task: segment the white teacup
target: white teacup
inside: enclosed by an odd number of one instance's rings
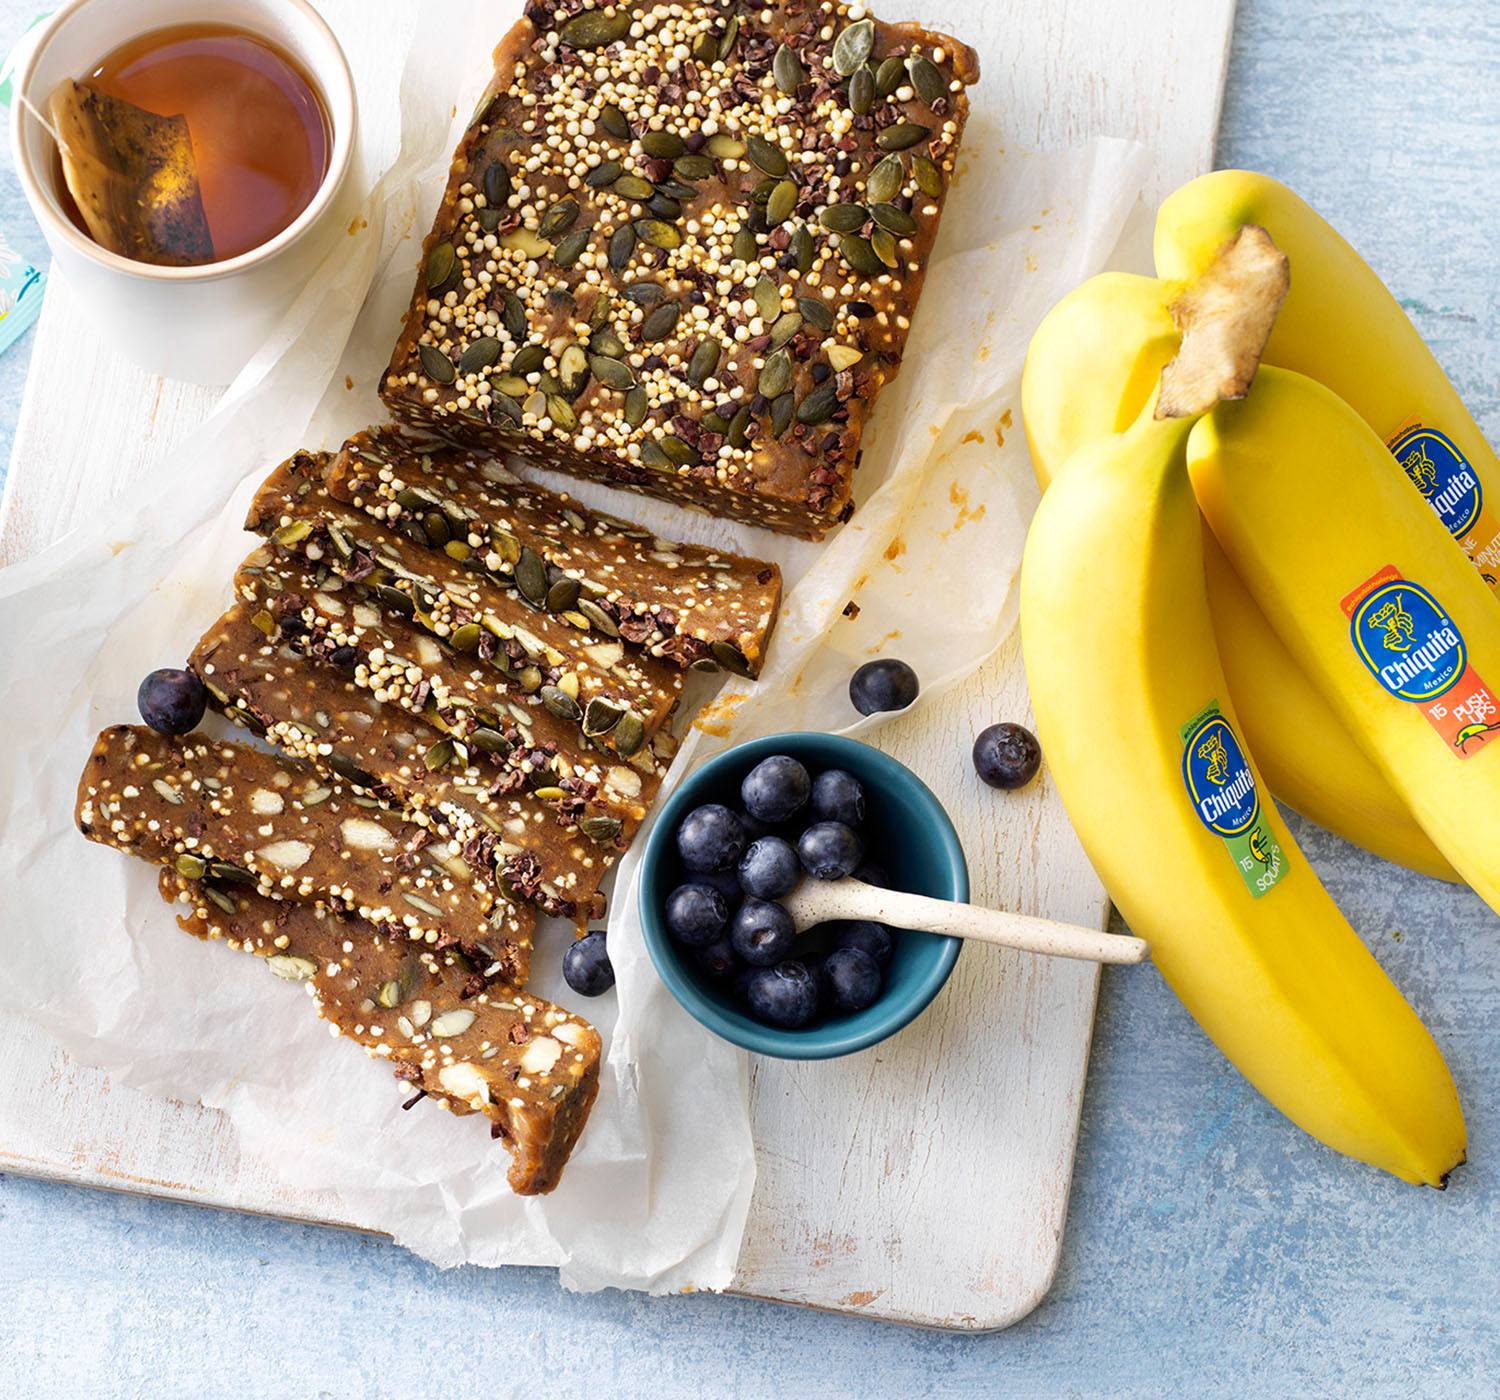
[[[357,120],[353,80],[341,49],[325,22],[306,0],[72,0],[31,37],[15,74],[11,145],[15,169],[61,274],[89,309],[89,323],[139,365],[158,374],[204,384],[228,384],[259,347],[351,220],[358,192],[350,188]],[[146,32],[180,23],[227,24],[265,37],[298,60],[321,94],[333,135],[328,170],[312,201],[288,227],[265,243],[239,256],[202,266],[155,266],[120,257],[94,242],[64,213],[57,188],[55,140],[36,116],[60,82],[91,72],[110,51]]]

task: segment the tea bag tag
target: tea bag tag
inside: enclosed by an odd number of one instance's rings
[[[65,181],[92,237],[105,249],[133,260],[160,265],[197,265],[213,261],[213,246],[201,199],[196,163],[185,116],[164,117],[69,79],[63,82],[49,99],[49,111],[60,150]]]

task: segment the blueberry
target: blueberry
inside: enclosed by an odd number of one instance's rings
[[[817,1014],[819,995],[817,979],[801,962],[787,960],[774,967],[760,969],[748,982],[748,1001],[751,1012],[758,1019],[777,1028],[795,1029],[808,1025]]]
[[[735,974],[730,987],[731,994],[736,1001],[742,1004],[748,1003],[749,997],[749,983],[762,969],[743,965]]]
[[[1031,781],[1039,770],[1042,755],[1038,740],[1029,730],[1018,724],[1006,722],[988,727],[979,734],[973,746],[973,764],[980,778],[988,785],[1003,790],[1018,789]]]
[[[741,888],[748,894],[763,900],[778,899],[791,892],[801,878],[801,867],[796,850],[784,839],[774,836],[765,836],[753,842],[747,849],[739,862],[738,877]]]
[[[679,942],[689,947],[701,947],[713,942],[724,933],[730,913],[729,903],[722,894],[710,886],[699,884],[685,884],[672,891],[665,902],[665,921],[669,934]]]
[[[828,821],[813,824],[804,831],[798,842],[798,853],[803,867],[816,878],[823,880],[835,880],[848,876],[858,865],[864,851],[859,837],[842,823]]]
[[[691,811],[682,821],[677,832],[677,846],[684,865],[692,872],[712,872],[729,870],[736,864],[745,847],[745,834],[739,818],[728,808],[719,804],[706,804]]]
[[[882,989],[882,974],[874,958],[858,948],[840,947],[828,954],[821,965],[820,974],[832,1010],[847,1013],[865,1009],[877,1000]]]
[[[201,720],[206,708],[207,692],[198,677],[192,671],[171,668],[152,671],[138,687],[137,702],[142,718],[151,729],[166,735],[181,735],[193,730]]]
[[[563,956],[563,970],[565,979],[572,990],[582,996],[595,997],[605,992],[615,984],[615,975],[607,952],[605,932],[598,929],[573,943]]]
[[[907,663],[894,659],[882,659],[863,664],[855,671],[849,683],[849,693],[852,704],[861,714],[868,715],[880,712],[904,710],[914,702],[919,692],[919,683],[915,672]]]
[[[736,972],[741,964],[726,933],[710,944],[693,950],[693,958],[700,970],[710,979],[721,980]]]
[[[780,904],[752,897],[746,899],[733,916],[730,937],[734,951],[746,962],[755,966],[768,966],[782,961],[789,955],[796,940],[796,928],[791,916]]]
[[[863,883],[886,889],[892,888],[891,880],[885,868],[874,862],[865,859],[858,865],[853,873],[853,878],[858,879]]]
[[[811,781],[805,767],[794,758],[784,755],[775,755],[765,759],[747,774],[741,785],[741,798],[747,813],[761,821],[771,823],[784,822],[805,805],[811,792]]]
[[[859,827],[865,816],[864,790],[859,781],[851,774],[843,770],[834,769],[821,772],[813,782],[810,807],[819,820],[840,822],[849,827]]]
[[[884,924],[867,920],[840,921],[834,942],[837,949],[856,949],[869,955],[882,970],[889,964],[893,951],[893,938],[891,930]]]

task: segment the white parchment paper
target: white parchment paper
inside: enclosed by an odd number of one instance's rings
[[[135,717],[134,690],[145,671],[179,661],[228,602],[233,566],[254,544],[239,528],[255,484],[297,446],[330,446],[381,414],[372,389],[389,351],[453,145],[486,76],[488,53],[519,6],[446,0],[443,26],[416,25],[412,6],[331,0],[324,7],[356,69],[365,121],[364,177],[373,190],[364,214],[206,424],[140,482],[37,558],[0,574],[0,821],[0,939],[7,951],[0,1005],[43,1024],[72,1055],[141,1090],[224,1109],[243,1146],[298,1185],[336,1192],[350,1217],[441,1264],[556,1264],[569,1287],[722,1288],[731,1278],[754,1181],[745,1057],[692,1023],[660,985],[643,950],[631,887],[640,843],[620,865],[609,929],[618,994],[581,1006],[557,975],[564,931],[543,933],[535,959],[538,993],[587,1012],[608,1045],[599,1101],[560,1188],[547,1198],[515,1198],[505,1184],[506,1159],[477,1122],[426,1108],[402,1115],[389,1069],[331,1041],[298,989],[269,978],[257,960],[184,937],[155,893],[155,872],[78,837],[71,818],[77,778],[99,728]],[[1016,402],[1026,341],[1047,307],[1108,260],[1146,176],[1140,148],[1107,140],[1049,158],[1003,152],[996,115],[977,113],[900,378],[884,394],[867,440],[856,517],[823,546],[796,543],[573,482],[554,483],[669,534],[779,559],[790,589],[768,667],[759,683],[733,682],[708,706],[672,777],[715,747],[781,728],[859,729],[845,689],[851,668],[874,654],[900,655],[918,669],[928,699],[975,668],[1009,632],[1025,522],[1035,501]],[[405,54],[397,98],[391,46]]]

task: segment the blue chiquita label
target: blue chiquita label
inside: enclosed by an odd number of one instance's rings
[[[1390,449],[1409,478],[1455,537],[1465,535],[1478,521],[1484,502],[1482,486],[1476,474],[1460,450],[1442,433],[1430,428],[1416,427],[1404,433],[1392,443]]]
[[[1386,579],[1361,600],[1351,615],[1351,638],[1363,662],[1390,694],[1406,701],[1425,702],[1443,695],[1465,674],[1468,653],[1460,631],[1435,599],[1423,588],[1405,579]]]

